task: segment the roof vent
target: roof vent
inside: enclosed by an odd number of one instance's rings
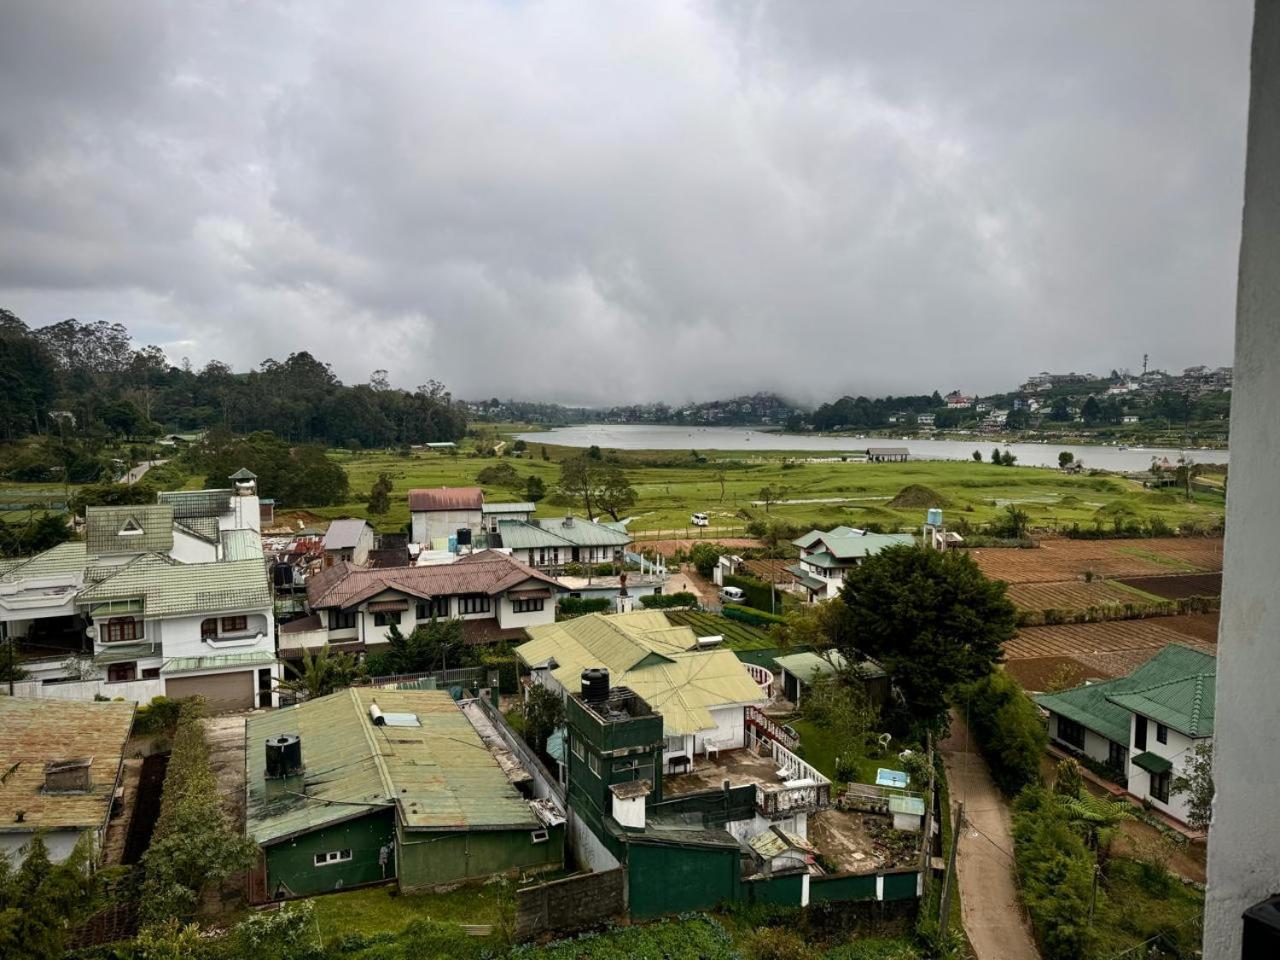
[[[91,771],[92,757],[47,762],[44,769],[44,793],[87,793],[91,788]]]
[[[566,514],[566,515],[562,523],[564,527],[572,527],[574,524],[574,518],[572,514]]]

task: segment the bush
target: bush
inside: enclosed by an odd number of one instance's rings
[[[745,605],[771,613],[775,605],[771,585],[755,578],[732,575],[724,578],[724,585],[737,587],[743,590],[745,595],[744,601]],[[779,596],[776,605],[780,607],[783,600]]]
[[[806,942],[804,937],[796,930],[786,927],[760,927],[750,932],[743,938],[741,946],[745,960],[816,960],[818,952]]]
[[[137,708],[132,732],[139,735],[153,735],[172,736],[178,725],[183,707],[189,698],[173,699],[163,696],[157,696],[147,704]]]
[[[753,625],[767,627],[777,624],[786,624],[788,620],[783,616],[775,615],[755,608],[734,604],[725,604],[722,609],[722,615],[728,618]]]
[[[585,598],[563,597],[558,603],[558,613],[563,618],[570,618],[592,613],[603,613],[611,609],[612,601],[608,597],[594,598]]]
[[[1077,960],[1091,955],[1095,935],[1087,924],[1094,861],[1080,836],[1074,832],[1056,800],[1042,788],[1028,788],[1017,799],[1013,821],[1016,861],[1023,899],[1032,920],[1045,960]]]
[[[494,670],[498,672],[499,678],[498,689],[501,694],[513,694],[519,692],[519,666],[518,661],[514,654],[508,650],[503,652],[485,651],[481,654],[481,665],[486,674],[484,683],[488,684],[488,673]]]
[[[661,609],[677,607],[698,607],[698,599],[692,592],[682,591],[671,594],[653,594],[640,597],[640,604],[647,609]]]
[[[728,548],[716,543],[697,543],[691,549],[689,553],[690,560],[700,575],[705,578],[710,578],[720,556],[728,551]]]
[[[1035,705],[1012,678],[1000,671],[995,671],[985,678],[957,689],[956,703],[965,705],[972,731],[991,768],[992,779],[1003,792],[1011,796],[1028,786],[1039,782],[1040,762],[1047,747],[1047,733]]]

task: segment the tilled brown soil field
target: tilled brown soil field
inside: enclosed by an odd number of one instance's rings
[[[1091,582],[1078,581],[1017,583],[1009,585],[1008,596],[1020,610],[1041,611],[1052,609],[1064,611],[1073,611],[1118,604],[1141,604],[1143,598],[1105,581],[1097,580]]]
[[[1216,643],[1216,626],[1210,638],[1206,618],[1217,619],[1214,614],[1198,614],[1155,618],[1024,628],[1004,647],[1008,659],[1053,656],[1075,656],[1147,648],[1158,649],[1170,643],[1183,643],[1191,646]]]
[[[1203,573],[1156,577],[1126,578],[1120,582],[1139,590],[1167,599],[1177,599],[1196,596],[1205,597],[1221,595],[1222,573]]]
[[[1083,580],[1087,572],[1101,578],[1146,577],[1182,573],[1221,571],[1222,562],[1222,542],[1220,538],[1159,538],[1123,540],[1078,540],[1058,539],[1044,540],[1038,548],[979,548],[968,551],[988,576],[1011,583],[1035,583]]]

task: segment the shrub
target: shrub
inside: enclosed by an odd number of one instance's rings
[[[723,545],[712,543],[698,543],[692,547],[689,554],[690,560],[699,574],[705,578],[710,578],[720,556],[728,550]]]
[[[1047,734],[1034,704],[1013,679],[1003,672],[995,671],[985,678],[957,689],[956,701],[966,705],[969,722],[983,754],[989,763],[993,780],[1002,791],[1011,796],[1030,785],[1038,783],[1040,761],[1047,747]]]
[[[692,592],[682,591],[671,594],[653,594],[640,597],[640,604],[647,609],[661,609],[677,607],[697,607],[698,599]]]
[[[742,589],[745,595],[744,601],[746,605],[761,610],[771,612],[775,604],[772,590],[770,585],[756,578],[730,575],[724,578],[724,584]],[[779,596],[776,605],[781,606],[782,600]]]
[[[570,618],[592,613],[606,612],[612,607],[612,602],[608,597],[594,598],[584,598],[564,597],[559,601],[558,612],[562,618]]]
[[[722,609],[722,615],[728,618],[753,625],[767,627],[776,624],[787,624],[787,619],[782,616],[772,614],[755,608],[734,604],[725,604]]]
[[[1043,788],[1028,788],[1018,798],[1013,819],[1016,861],[1023,899],[1040,943],[1045,960],[1078,960],[1091,955],[1094,937],[1087,923],[1094,862],[1083,841],[1071,828],[1061,806]]]
[[[182,709],[188,698],[174,699],[163,696],[158,696],[136,710],[133,732],[140,735],[153,735],[172,736],[178,726]]]
[[[814,960],[818,955],[817,951],[809,945],[797,930],[786,927],[760,927],[750,932],[743,938],[741,946],[745,960]]]

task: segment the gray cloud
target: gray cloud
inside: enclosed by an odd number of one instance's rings
[[[630,4],[547,2],[173,4],[123,1],[8,5],[0,44],[0,300],[36,326],[69,316],[122,321],[172,355],[244,365],[307,348],[354,382],[381,366],[405,386],[436,376],[461,396],[525,396],[587,402],[703,398],[769,386],[808,400],[837,393],[1004,387],[1031,370],[1138,365],[1144,352],[1167,367],[1229,361],[1246,113],[1249,3],[1231,2],[746,3]]]

